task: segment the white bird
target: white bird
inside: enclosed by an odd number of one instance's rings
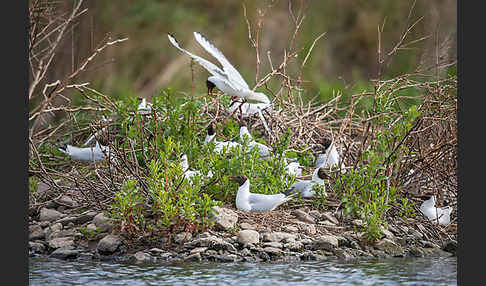
[[[287,158],[284,158],[284,167],[287,174],[297,176],[301,176],[302,174],[302,168],[299,163],[300,162],[294,161],[293,161],[289,163]]]
[[[96,141],[96,145],[93,147],[76,147],[68,144],[64,144],[58,149],[62,152],[68,155],[73,159],[79,161],[88,162],[105,161],[107,158],[105,154],[112,155],[109,151],[109,146],[104,146],[100,144]]]
[[[138,101],[140,101],[140,102],[137,109],[137,113],[142,115],[151,114],[152,110],[152,105],[151,103],[147,103],[146,98],[138,97]]]
[[[313,186],[316,184],[320,185],[324,185],[324,179],[329,179],[330,178],[325,172],[324,168],[320,166],[320,168],[315,169],[312,175],[312,179],[310,180],[299,180],[291,185],[290,189],[286,192],[289,193],[296,192],[300,193],[303,198],[309,198],[314,197],[315,193],[314,189],[313,191]]]
[[[236,206],[238,210],[253,211],[270,211],[276,209],[277,207],[291,199],[294,196],[288,196],[282,193],[270,195],[254,193],[251,193],[249,189],[250,185],[250,181],[246,175],[241,175],[237,176],[231,176],[230,179],[239,183],[238,191],[236,197]]]
[[[214,124],[212,123],[208,126],[207,130],[207,134],[204,140],[203,144],[208,144],[211,142],[213,142],[215,146],[213,151],[219,154],[223,152],[225,145],[227,151],[231,150],[232,148],[237,146],[241,146],[238,142],[226,141],[217,141],[215,138],[216,134],[214,130]]]
[[[242,114],[242,117],[245,118],[255,114],[259,112],[260,111],[266,110],[270,111],[274,109],[270,103],[254,103],[246,102],[242,99],[235,96],[234,95],[231,103],[229,107],[229,113],[233,113],[236,109],[240,109]]]
[[[222,70],[214,64],[200,57],[195,55],[180,47],[175,37],[170,34],[168,34],[169,41],[178,49],[192,58],[210,73],[212,76],[208,77],[206,84],[209,92],[215,87],[228,95],[235,96],[244,100],[252,100],[263,104],[266,106],[272,105],[270,100],[264,93],[252,91],[246,82],[238,71],[231,65],[222,52],[217,49],[213,44],[198,32],[193,32],[194,36],[197,42],[210,54],[219,61],[223,68]],[[267,132],[273,137],[261,112],[259,109],[258,113]]]
[[[314,167],[316,168],[325,167],[335,167],[339,165],[339,154],[336,149],[335,144],[332,143],[330,139],[326,138],[324,138],[321,143],[324,148],[324,153],[319,154],[315,161]],[[341,163],[341,169],[345,171],[345,167],[344,163]]]
[[[189,168],[188,159],[186,154],[182,154],[181,157],[180,166],[182,167],[183,175],[186,179],[187,178],[191,186],[193,184],[192,177],[196,175],[202,176],[202,173],[199,171],[190,170]],[[211,178],[213,175],[211,171],[209,171],[207,175],[207,177]]]
[[[240,128],[240,138],[243,143],[245,140],[245,136],[249,137],[248,138],[248,145],[250,149],[257,148],[259,153],[261,157],[266,158],[270,156],[271,154],[271,149],[265,145],[261,143],[255,141],[252,136],[249,132],[247,127],[243,125]]]
[[[440,225],[448,225],[450,222],[450,215],[452,211],[452,207],[451,206],[441,207],[439,208],[435,207],[435,196],[431,196],[429,199],[424,201],[420,207],[420,211],[430,220],[434,222],[437,222],[437,218]]]

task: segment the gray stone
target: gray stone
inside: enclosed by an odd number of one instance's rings
[[[325,218],[326,219],[335,225],[338,225],[339,223],[339,221],[331,214],[332,213],[326,212],[322,214],[322,218]]]
[[[330,251],[338,247],[339,243],[337,237],[336,237],[332,235],[322,235],[313,241],[312,245],[312,249],[317,250],[325,250]]]
[[[236,223],[238,219],[238,215],[233,211],[229,209],[224,208],[217,206],[212,207],[212,208],[216,213],[211,216],[211,219],[214,220],[214,224],[216,229],[218,230],[222,230],[226,231],[234,228]]]
[[[55,221],[61,218],[62,217],[62,213],[58,212],[57,210],[45,208],[43,208],[40,210],[40,214],[39,221],[48,221],[50,222]]]
[[[29,240],[43,239],[45,236],[45,235],[44,231],[40,225],[33,225],[29,226]]]
[[[29,250],[35,251],[33,252],[36,253],[44,253],[44,252],[46,249],[45,245],[42,243],[29,241]]]
[[[133,253],[133,258],[135,262],[135,263],[139,264],[144,263],[151,263],[155,261],[155,259],[149,254],[142,251],[139,251],[134,254]]]
[[[192,238],[192,234],[189,232],[183,232],[176,234],[174,237],[174,242],[178,244],[180,244],[191,239]]]
[[[236,252],[236,248],[230,243],[227,242],[220,238],[213,236],[208,236],[210,237],[206,237],[198,238],[184,244],[184,247],[187,248],[204,247],[208,247],[208,249],[219,250],[226,250],[230,252]]]
[[[281,241],[285,242],[294,241],[297,237],[297,235],[284,232],[272,232],[268,233],[265,233],[263,236],[263,241],[277,242],[281,242]]]
[[[97,231],[97,228],[95,224],[93,223],[89,223],[86,227],[87,230],[92,231]]]
[[[283,246],[283,244],[279,242],[265,242],[264,244],[263,242],[263,247],[270,247],[277,248],[281,249]]]
[[[198,252],[193,254],[192,254],[184,258],[185,261],[190,261],[201,262],[202,260],[201,254]]]
[[[292,251],[299,251],[303,249],[304,248],[304,244],[300,241],[292,241],[285,244],[284,243],[284,248],[288,249]]]
[[[74,241],[72,237],[57,237],[59,238],[54,238],[48,242],[49,247],[55,249],[65,247],[69,247],[74,245]]]
[[[311,224],[300,224],[299,226],[300,230],[304,232],[306,234],[311,235],[315,235],[317,232],[315,225]]]
[[[68,225],[66,224],[72,223],[76,225],[83,224],[89,221],[91,221],[96,213],[88,213],[84,214],[72,216],[69,216],[62,218],[56,221],[64,225]]]
[[[60,199],[57,200],[57,203],[63,206],[67,207],[71,207],[71,208],[76,206],[77,204],[71,197],[67,195],[62,195]]]
[[[199,247],[192,249],[190,252],[190,254],[199,253],[203,252],[209,249],[207,248],[209,247]]]
[[[449,240],[445,242],[443,248],[442,248],[443,250],[451,253],[455,255],[456,255],[457,247],[457,241],[453,240]]]
[[[243,230],[248,230],[246,229],[254,230],[257,228],[254,225],[244,222],[240,224],[240,228]]]
[[[103,212],[100,213],[99,213],[93,218],[93,222],[99,230],[101,232],[111,232],[111,231],[113,228],[113,224],[110,218],[106,216],[105,216]]]
[[[302,209],[299,209],[295,210],[291,213],[294,215],[300,220],[304,222],[313,224],[315,223],[315,219],[310,215],[303,210]]]
[[[75,230],[71,229],[67,230],[58,230],[51,232],[46,236],[46,240],[49,241],[56,238],[69,237],[73,238],[75,234]]]
[[[387,238],[383,238],[375,244],[375,248],[384,252],[391,255],[402,255],[404,252],[403,248],[399,245],[393,241]]]
[[[424,257],[424,253],[422,249],[419,247],[414,247],[412,248],[408,251],[408,254],[413,257]]]
[[[245,229],[238,232],[237,237],[237,241],[241,244],[245,245],[246,244],[252,243],[253,244],[257,244],[259,241],[260,236],[258,232],[254,230],[249,229]]]
[[[57,249],[50,254],[49,257],[60,259],[65,259],[63,260],[69,259],[73,259],[77,257],[79,253],[79,250],[72,249],[71,245],[66,247],[62,247]]]
[[[283,255],[283,251],[279,248],[271,247],[265,247],[264,246],[263,251],[273,256],[279,256]]]
[[[291,225],[286,225],[282,228],[287,232],[292,233],[298,233],[299,229],[295,226]]]
[[[115,252],[117,249],[121,244],[122,243],[119,237],[114,235],[109,234],[99,241],[97,247],[98,252],[103,253],[101,254],[111,253]]]
[[[344,249],[340,248],[337,248],[333,250],[334,255],[341,259],[349,259],[353,258],[353,255],[349,253],[349,252]]]

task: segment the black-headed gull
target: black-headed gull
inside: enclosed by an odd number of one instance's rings
[[[192,177],[196,175],[202,176],[202,173],[199,171],[190,170],[189,168],[188,159],[186,154],[181,154],[180,160],[180,166],[182,167],[183,175],[186,179],[187,178],[191,186],[193,184]],[[210,170],[207,175],[209,178],[213,176],[212,172]]]
[[[151,114],[152,110],[152,105],[151,103],[147,103],[146,98],[138,97],[138,101],[140,102],[137,109],[137,113],[142,115]]]
[[[424,201],[420,207],[420,211],[431,221],[436,223],[438,218],[438,223],[441,225],[448,225],[450,222],[450,215],[452,211],[452,206],[440,207],[441,208],[435,207],[435,196],[431,196],[429,199]]]
[[[276,209],[277,207],[291,199],[294,196],[288,196],[282,193],[269,195],[264,194],[252,193],[249,191],[250,185],[250,181],[246,175],[240,175],[238,176],[234,176],[228,177],[232,180],[235,181],[239,184],[238,191],[236,197],[236,206],[238,210],[251,211],[270,211]]]
[[[209,91],[215,86],[224,93],[244,99],[249,100],[253,100],[258,102],[270,104],[271,102],[267,96],[264,93],[252,91],[241,75],[228,61],[221,51],[220,51],[203,36],[197,32],[193,32],[194,36],[197,42],[209,53],[219,61],[223,68],[222,70],[214,64],[200,57],[195,55],[180,47],[177,41],[173,35],[168,34],[169,41],[178,49],[191,57],[212,75],[207,80],[207,86]]]
[[[331,140],[327,138],[324,138],[321,143],[324,148],[324,153],[319,154],[315,161],[314,167],[316,168],[325,167],[334,167],[339,166],[340,159],[335,144],[333,144]],[[345,166],[344,163],[341,163],[341,169],[345,170]]]
[[[284,165],[284,167],[287,174],[297,176],[301,176],[302,174],[302,168],[299,163],[298,161],[293,161],[289,162],[289,159],[285,158],[283,159]]]
[[[300,193],[303,198],[309,198],[314,197],[315,193],[316,192],[312,189],[315,184],[320,185],[324,185],[324,179],[330,179],[330,178],[326,173],[323,167],[321,167],[314,170],[312,175],[312,179],[310,180],[299,180],[291,185],[289,191],[288,189],[287,193],[297,192]]]
[[[229,151],[234,147],[238,146],[242,146],[237,142],[227,141],[217,141],[215,138],[216,134],[214,128],[214,124],[212,123],[208,126],[207,130],[207,134],[204,140],[203,144],[208,144],[211,142],[213,142],[215,146],[214,148],[214,152],[218,154],[219,154],[223,151],[225,146],[226,146],[226,150]]]
[[[257,148],[258,151],[261,157],[266,158],[270,156],[271,154],[271,149],[265,145],[261,143],[255,141],[252,136],[249,132],[247,127],[243,124],[240,128],[240,138],[243,143],[245,139],[245,136],[248,137],[248,145],[250,149]]]
[[[107,158],[105,154],[111,155],[109,151],[109,146],[104,146],[100,144],[96,141],[95,147],[78,147],[68,144],[64,144],[58,149],[62,152],[68,155],[73,159],[79,161],[86,162],[90,162],[105,161]]]

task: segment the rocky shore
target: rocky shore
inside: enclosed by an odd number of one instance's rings
[[[373,244],[367,243],[358,229],[362,222],[348,217],[341,212],[312,210],[308,207],[293,209],[282,209],[269,212],[246,212],[235,210],[233,206],[213,207],[218,214],[213,216],[214,226],[206,232],[193,235],[189,232],[182,232],[149,243],[132,241],[117,231],[112,221],[103,212],[88,210],[81,213],[68,196],[64,196],[40,209],[38,213],[29,217],[29,256],[47,256],[59,259],[70,260],[74,259],[136,263],[161,263],[181,261],[252,262],[275,262],[304,261],[330,259],[351,259],[371,257],[381,258],[396,257],[455,256],[457,245],[456,237],[457,225],[452,224],[445,228],[431,224],[419,215],[412,219],[395,218],[383,231],[385,236]],[[438,239],[436,231],[442,231],[449,239]]]

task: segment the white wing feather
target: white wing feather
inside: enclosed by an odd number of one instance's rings
[[[240,88],[245,89],[249,89],[248,85],[241,75],[231,64],[226,58],[221,51],[220,51],[206,38],[201,34],[197,32],[194,32],[194,36],[197,41],[203,48],[220,62],[223,67],[223,69],[228,77],[229,80],[236,83],[240,85]]]

